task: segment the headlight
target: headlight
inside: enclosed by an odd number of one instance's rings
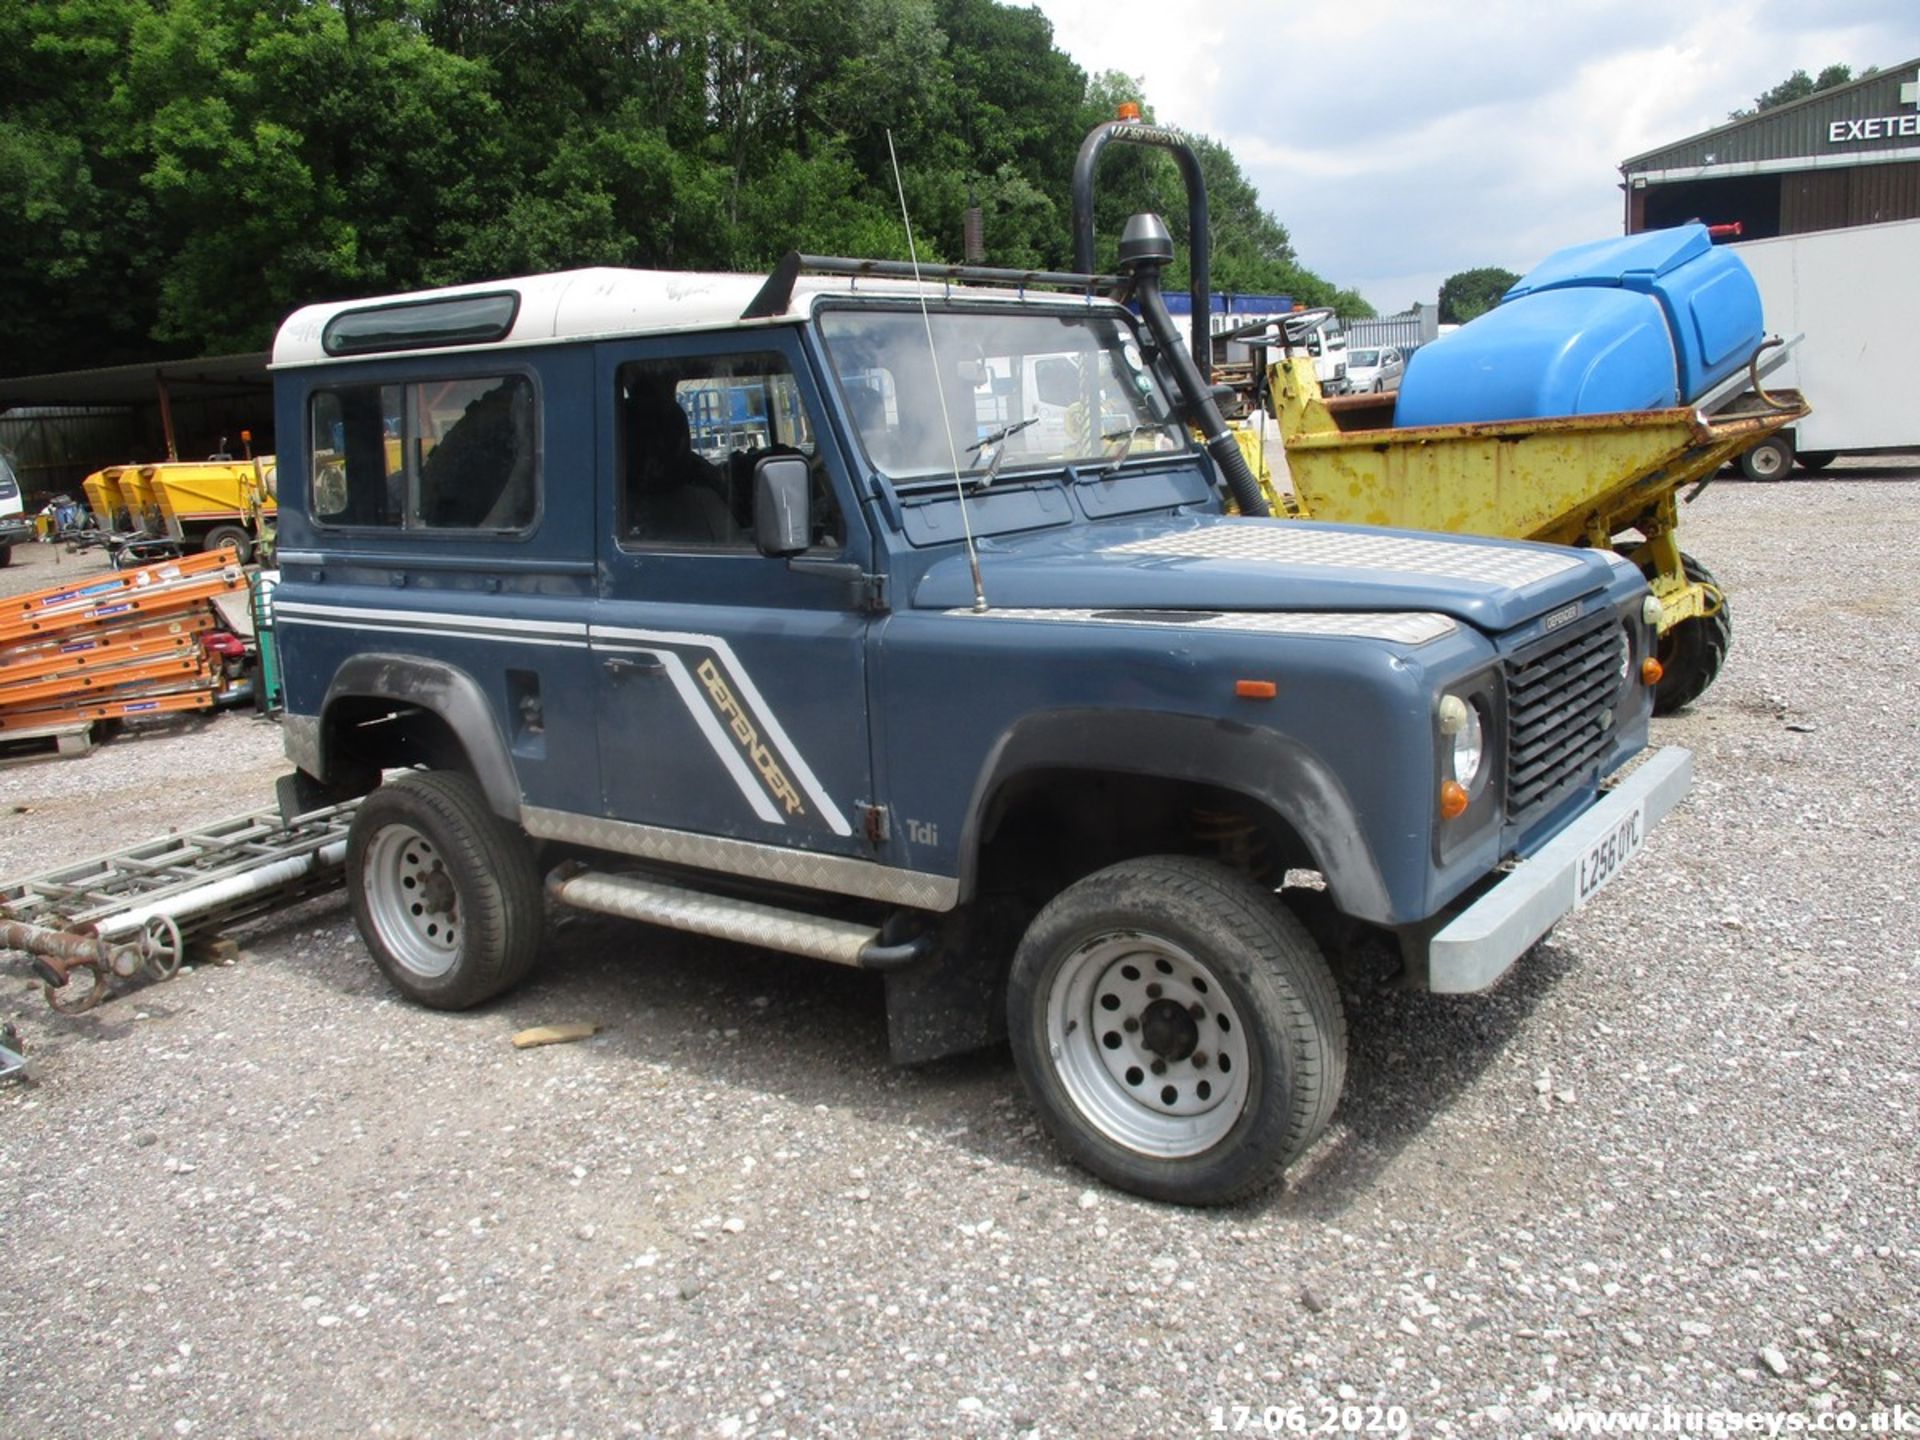
[[[1452,761],[1454,778],[1468,790],[1472,790],[1485,756],[1484,729],[1479,709],[1476,705],[1468,704],[1467,709],[1467,720],[1461,731],[1452,737]]]
[[[1448,695],[1440,703],[1438,715],[1441,732],[1449,738],[1452,776],[1464,788],[1471,791],[1478,776],[1485,757],[1485,727],[1479,706],[1458,696]]]

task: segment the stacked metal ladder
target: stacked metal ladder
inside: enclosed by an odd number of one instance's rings
[[[111,976],[170,979],[184,958],[188,939],[216,932],[336,887],[341,880],[349,826],[357,800],[283,821],[276,810],[267,809],[168,834],[119,851],[0,886],[0,949],[30,953],[51,1005],[67,1014],[89,1009],[106,996]],[[91,983],[80,984],[80,971],[87,972]]]
[[[210,707],[217,702],[222,683],[220,659],[207,648],[217,618],[207,602],[247,586],[247,575],[233,551],[226,550],[92,578],[0,601],[0,737],[107,719]]]

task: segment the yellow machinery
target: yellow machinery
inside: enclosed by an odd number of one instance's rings
[[[134,466],[109,466],[85,478],[83,488],[89,508],[101,530],[111,533],[133,530],[136,524],[130,495],[122,484],[124,474]]]
[[[259,525],[276,517],[274,456],[247,460],[171,463],[140,468],[150,478],[160,523],[152,532],[167,535],[189,551],[211,551],[233,545],[244,561],[249,558]]]
[[[117,486],[113,495],[109,497],[107,471],[103,469],[87,476],[81,483],[87,507],[96,525],[103,529],[110,528],[113,508],[117,501]]]
[[[1709,571],[1679,547],[1677,489],[1707,483],[1721,467],[1810,411],[1797,391],[1764,392],[1756,382],[1711,413],[1703,406],[1546,419],[1395,428],[1393,395],[1324,398],[1309,357],[1292,354],[1271,365],[1262,387],[1277,421],[1291,480],[1290,496],[1271,486],[1270,466],[1256,466],[1275,513],[1338,522],[1456,532],[1617,549],[1641,567],[1664,608],[1660,659],[1666,672],[1656,692],[1656,712],[1669,714],[1696,699],[1714,681],[1731,641],[1731,619],[1725,596]],[[1261,428],[1274,423],[1261,409],[1248,424],[1253,450],[1261,450]]]
[[[122,468],[118,477],[119,492],[129,528],[136,532],[155,533],[159,522],[158,508],[151,482],[152,466],[127,466]]]
[[[245,562],[276,517],[275,460],[271,455],[252,459],[109,466],[82,481],[89,508],[112,545],[132,560],[159,558],[162,554],[217,550],[232,546]]]

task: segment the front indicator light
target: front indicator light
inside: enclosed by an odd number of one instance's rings
[[[1450,779],[1442,783],[1440,791],[1440,815],[1447,820],[1456,819],[1465,813],[1469,805],[1470,796],[1466,787],[1458,781]]]
[[[1658,658],[1648,657],[1641,662],[1641,677],[1644,684],[1648,686],[1656,686],[1664,676],[1664,668]]]

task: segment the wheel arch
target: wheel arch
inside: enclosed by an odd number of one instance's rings
[[[377,782],[377,770],[416,762],[466,772],[478,784],[490,809],[505,820],[520,822],[521,796],[511,757],[485,692],[471,674],[447,663],[403,654],[370,652],[355,655],[340,665],[324,697],[313,743],[311,772],[326,783],[366,788]]]
[[[1357,811],[1331,769],[1305,746],[1276,732],[1197,716],[1100,710],[1050,712],[1025,718],[999,739],[976,781],[961,835],[960,890],[963,900],[977,896],[991,877],[999,846],[1005,843],[1010,819],[1036,814],[1035,805],[1085,794],[1089,786],[1107,790],[1107,804],[1138,797],[1160,806],[1181,799],[1226,803],[1237,814],[1259,827],[1282,863],[1320,870],[1342,911],[1357,918],[1385,920],[1390,911],[1386,882],[1365,837]],[[1121,835],[1121,851],[1147,854],[1157,848],[1141,836],[1137,850]],[[1089,872],[1127,854],[1110,854],[1087,866]]]

